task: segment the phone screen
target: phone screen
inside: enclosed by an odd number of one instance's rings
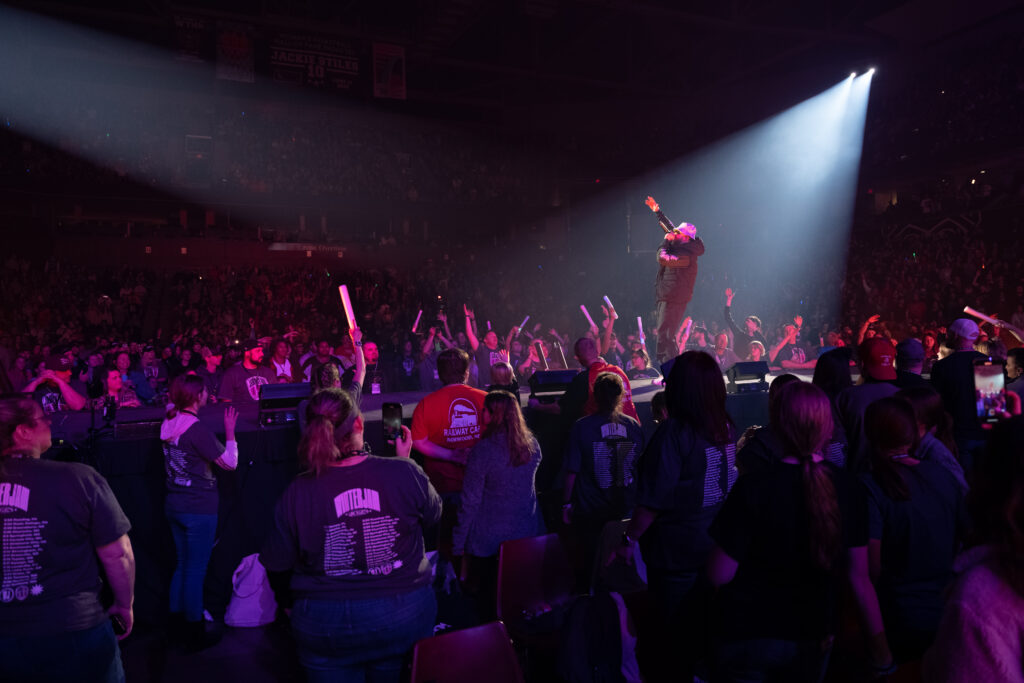
[[[402,406],[400,403],[386,402],[382,406],[382,422],[385,440],[396,440],[401,437],[402,415]]]
[[[1002,415],[1006,409],[1005,378],[1002,362],[989,360],[975,360],[974,369],[975,396],[977,415],[980,421],[987,422],[996,422]]]

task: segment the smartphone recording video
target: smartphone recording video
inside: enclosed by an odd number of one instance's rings
[[[400,403],[386,402],[382,404],[382,422],[385,441],[396,441],[401,437],[402,415],[402,406]]]
[[[1002,362],[989,359],[974,361],[974,379],[976,408],[979,421],[990,423],[996,422],[1005,414],[1006,408],[1005,376]]]

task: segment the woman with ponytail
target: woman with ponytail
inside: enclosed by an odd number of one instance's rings
[[[822,678],[836,627],[835,608],[838,580],[858,560],[866,566],[867,544],[863,499],[853,478],[827,460],[823,452],[833,433],[832,410],[826,393],[813,384],[799,381],[786,385],[780,396],[773,427],[780,443],[782,457],[776,467],[742,475],[709,530],[715,544],[708,563],[708,577],[719,589],[716,606],[718,641],[714,649],[715,681],[774,680],[817,682]],[[857,595],[865,586],[854,586]]]
[[[216,536],[219,500],[217,484],[212,465],[232,471],[236,468],[239,454],[235,434],[238,412],[230,406],[223,413],[226,445],[222,445],[211,430],[198,419],[198,410],[207,403],[208,393],[204,379],[196,375],[181,375],[172,382],[169,396],[171,407],[161,426],[160,433],[165,462],[166,486],[165,512],[176,547],[177,562],[170,586],[170,626],[175,637],[181,629],[187,651],[198,651],[215,644],[219,639],[218,635],[206,631],[203,603],[203,590],[207,568]]]
[[[431,569],[424,553],[423,530],[439,522],[442,501],[419,466],[409,459],[412,443],[410,430],[404,426],[396,445],[399,458],[376,457],[367,451],[363,438],[363,419],[350,393],[336,387],[317,392],[307,404],[306,427],[299,445],[299,456],[308,469],[287,487],[276,507],[274,525],[259,557],[269,572],[291,572],[290,587],[295,600],[291,621],[300,660],[311,682],[345,680],[399,681],[404,659],[416,641],[432,634],[437,607],[431,584]]]
[[[860,476],[867,495],[869,519],[869,569],[881,607],[887,640],[897,662],[918,659],[933,641],[942,612],[944,591],[951,580],[953,560],[964,532],[966,512],[961,485],[950,471],[934,460],[923,460],[918,456],[919,430],[913,406],[903,398],[889,397],[869,405],[865,415],[865,433],[870,449],[871,472]]]

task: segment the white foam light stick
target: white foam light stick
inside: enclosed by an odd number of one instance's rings
[[[419,322],[420,322],[423,310],[419,308],[418,314],[416,318],[412,327],[412,331],[414,334],[417,330]]]
[[[589,312],[584,304],[581,304],[580,307],[581,310],[587,319],[591,327],[598,328],[596,324],[589,313]]]
[[[528,314],[523,320],[519,327],[518,328],[519,331],[516,336],[518,337],[518,334],[522,332],[526,324],[530,317]],[[531,337],[532,339],[532,335],[530,335]]]
[[[643,326],[642,321],[642,317],[637,315],[637,321],[639,336],[641,343],[645,342],[645,338]]]
[[[618,314],[614,311],[614,307],[607,295],[602,298],[607,305],[613,316],[613,319],[618,319]]]
[[[492,321],[488,320],[486,322],[488,331],[490,331],[492,329],[491,322]]]
[[[339,285],[339,291],[348,324],[350,330],[355,329],[355,319],[349,293],[346,285]]]
[[[963,311],[968,314],[984,321],[998,327],[1002,327],[1006,325],[1001,321],[984,314],[969,306],[965,306]]]

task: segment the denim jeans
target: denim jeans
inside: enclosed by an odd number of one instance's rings
[[[788,683],[817,683],[823,679],[831,649],[830,640],[827,646],[821,641],[794,641],[774,639],[751,639],[747,640],[722,642],[715,649],[717,668],[716,681],[732,683],[760,683],[764,681],[784,681]]]
[[[305,669],[310,683],[398,683],[404,659],[418,640],[432,635],[438,605],[432,587],[426,586],[409,592],[387,597],[330,601],[326,600],[300,599],[294,605],[291,620],[300,661]]]
[[[0,683],[42,683],[76,681],[86,681],[100,683],[124,683],[125,677],[118,644],[109,620],[105,619],[101,624],[90,629],[42,636],[0,636]]]
[[[211,555],[216,533],[217,515],[185,513],[167,510],[166,514],[172,533],[177,552],[177,562],[170,586],[170,613],[183,613],[187,622],[203,621],[203,590],[207,566]]]

